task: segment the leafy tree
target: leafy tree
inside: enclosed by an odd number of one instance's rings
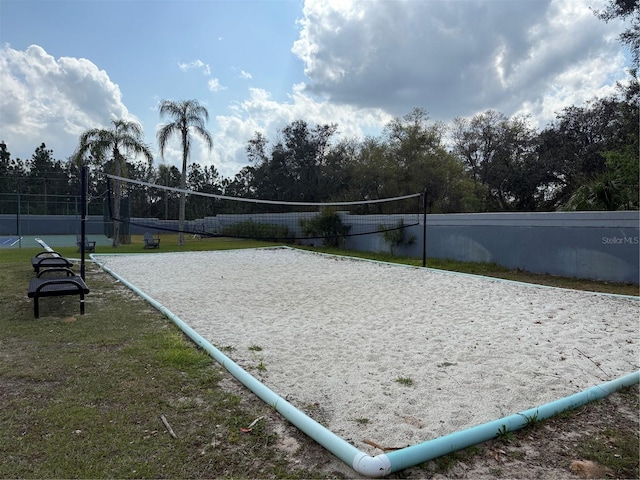
[[[539,153],[541,161],[552,165],[555,178],[555,186],[550,203],[555,208],[584,208],[585,202],[576,202],[575,197],[577,190],[583,187],[593,190],[609,191],[618,188],[633,188],[624,185],[637,185],[637,178],[627,169],[616,167],[616,163],[627,157],[630,164],[638,163],[638,110],[630,102],[611,98],[593,100],[582,107],[567,107],[558,116],[555,122],[543,131],[539,137]],[[608,209],[626,208],[624,206],[614,207],[612,203],[625,198],[622,194],[607,194],[607,202],[591,202],[592,205],[609,205]],[[598,179],[607,182],[608,186],[597,187]],[[612,177],[612,169],[617,171]],[[622,181],[620,175],[627,177]],[[613,158],[608,161],[607,156]]]
[[[211,134],[205,129],[205,123],[208,119],[208,110],[196,100],[188,100],[178,101],[162,100],[159,106],[159,113],[161,117],[168,116],[174,120],[160,127],[157,133],[157,139],[160,149],[160,153],[163,157],[169,138],[175,135],[179,136],[181,144],[182,152],[181,189],[185,190],[187,181],[187,165],[191,147],[191,131],[203,138],[210,151],[213,145]],[[179,245],[184,245],[184,238],[183,233],[185,217],[186,194],[182,191],[180,199],[179,224]]]
[[[597,178],[586,181],[577,189],[567,203],[565,207],[570,210],[578,210],[582,211],[597,210],[616,210],[616,206],[623,200],[619,195],[620,188],[617,180],[610,174],[603,174]]]
[[[7,150],[7,146],[4,141],[0,141],[0,169],[1,167],[0,173],[5,173],[5,167],[8,166],[9,162],[10,162],[11,156],[10,152]]]
[[[169,190],[162,190],[162,198],[155,199],[162,203],[162,211],[157,215],[161,218],[168,219],[177,217],[179,213],[180,201],[180,194]],[[181,172],[174,166],[160,165],[156,173],[156,182],[160,185],[166,186],[174,188],[179,188],[181,184]]]
[[[221,183],[222,189],[225,195],[249,198],[255,198],[255,192],[253,187],[254,181],[254,175],[255,167],[249,166],[245,166],[235,175],[233,179],[224,179]]]
[[[275,154],[271,158],[267,150],[268,140],[261,132],[256,132],[254,138],[250,139],[246,150],[247,152],[249,161],[257,165],[251,169],[251,175],[248,179],[251,187],[256,197],[272,200],[287,201],[294,200],[289,195],[289,187],[292,180],[286,166],[284,156]]]
[[[359,143],[356,139],[341,139],[327,151],[319,170],[318,191],[318,198],[322,201],[351,201],[354,197],[349,197],[349,192],[350,186],[355,182],[354,173],[354,165],[353,160],[358,149]]]
[[[613,183],[617,188],[615,197],[618,201],[612,206],[616,209],[635,210],[640,208],[639,198],[640,194],[640,133],[638,127],[640,123],[640,112],[634,101],[617,101],[617,128],[608,150],[603,150],[602,154],[605,159],[606,174],[611,176]]]
[[[640,85],[638,81],[638,69],[640,66],[640,2],[637,0],[610,0],[604,10],[594,10],[597,17],[607,22],[613,19],[621,19],[625,20],[630,17],[631,19],[630,25],[620,34],[619,38],[622,44],[626,45],[630,49],[632,60],[632,66],[630,70],[630,81],[628,85],[623,87],[627,100],[637,104],[640,98]]]
[[[391,151],[394,156],[397,167],[405,169],[405,173],[411,170],[412,166],[420,161],[423,154],[436,154],[441,147],[443,134],[445,128],[441,123],[428,124],[429,119],[426,111],[420,108],[415,108],[402,118],[396,118],[386,125],[384,135]]]
[[[12,159],[10,154],[4,141],[0,142],[0,192],[5,193],[22,193],[21,188],[22,185],[27,176],[27,170],[23,161],[19,159]]]
[[[7,148],[7,146],[4,141],[0,141],[0,192],[5,193],[10,193],[14,191],[13,179],[11,173],[11,155]],[[3,201],[0,205],[0,213],[5,213],[9,211],[9,200],[7,199],[7,203],[5,207],[5,200],[3,197]]]
[[[498,130],[499,136],[494,155],[491,162],[487,164],[485,182],[494,201],[497,200],[500,210],[537,210],[539,206],[537,200],[538,192],[545,189],[548,180],[546,168],[538,161],[535,145],[536,132],[530,127],[526,117],[514,117],[505,121]]]
[[[22,185],[27,174],[24,164],[20,159],[12,159],[10,154],[4,141],[0,141],[0,213],[9,213],[16,214],[18,209],[17,202],[18,196],[13,194],[22,193]]]
[[[92,199],[102,199],[107,189],[107,180],[102,171],[103,167],[94,162],[92,157],[89,157],[82,165],[78,165],[71,156],[63,165],[68,181],[68,189],[70,193],[74,198],[74,210],[79,214],[81,207],[79,204],[79,197],[81,190],[81,166],[87,167],[87,193],[88,197],[87,210],[87,215],[104,215],[104,205],[102,201],[91,202]],[[110,167],[106,163],[105,167]]]
[[[468,195],[464,192],[471,187],[465,178],[462,163],[445,149],[443,140],[446,129],[442,123],[430,123],[426,111],[417,107],[401,119],[396,118],[387,125],[383,136],[388,176],[393,179],[394,186],[384,196],[390,196],[427,191],[427,207],[430,212],[468,211],[471,207],[467,203]]]
[[[381,138],[367,137],[351,152],[350,168],[351,172],[351,180],[345,196],[347,200],[353,199],[374,200],[393,196],[397,194],[397,184],[395,180],[395,169],[390,160],[385,142]]]
[[[305,121],[298,120],[283,129],[284,142],[277,144],[274,153],[282,155],[286,164],[291,168],[290,172],[297,187],[293,192],[293,197],[303,201],[313,202],[318,201],[318,193],[320,168],[324,163],[330,140],[337,128],[335,125],[317,125],[311,130]]]
[[[158,197],[151,194],[151,190],[148,186],[131,183],[128,187],[128,195],[131,211],[135,212],[135,216],[146,217],[160,217],[159,213],[160,209],[159,205],[160,201]],[[146,182],[153,183],[156,178],[156,170],[148,164],[140,162],[127,162],[127,169],[129,178]]]
[[[250,161],[256,164],[252,177],[252,185],[255,189],[256,195],[273,200],[314,202],[321,201],[320,190],[322,169],[325,164],[330,144],[330,140],[336,129],[336,125],[320,125],[310,128],[307,123],[301,120],[296,120],[282,130],[282,138],[267,152],[268,141],[260,131],[248,142],[247,153]]]
[[[214,166],[209,166],[202,167],[198,164],[191,164],[189,168],[188,179],[188,188],[193,191],[211,194],[221,194],[222,190],[218,173]],[[215,203],[218,201],[213,198],[202,196],[195,196],[193,195],[189,197],[187,204],[187,218],[201,218],[206,216],[215,214]]]
[[[608,4],[604,10],[596,11],[596,15],[601,19],[607,22],[615,18],[625,19],[631,16],[631,24],[620,36],[620,41],[624,44],[628,46],[631,52],[633,65],[636,71],[640,63],[640,5],[637,0],[609,0]]]
[[[454,120],[453,133],[454,151],[463,162],[472,179],[476,196],[483,199],[482,211],[519,209],[534,210],[538,208],[538,199],[552,179],[545,166],[538,161],[536,150],[536,132],[529,126],[527,117],[506,118],[501,112],[490,110],[474,116],[470,119],[458,118]]]
[[[617,194],[620,201],[615,205],[616,209],[633,210],[638,210],[640,207],[640,187],[639,183],[640,175],[640,163],[638,157],[638,148],[637,141],[635,145],[631,144],[622,149],[619,149],[614,151],[604,152],[607,168],[611,175],[618,183],[618,189]]]
[[[90,129],[81,134],[78,146],[72,157],[73,161],[79,166],[83,163],[88,155],[102,164],[107,169],[117,176],[122,176],[127,167],[127,159],[130,155],[134,157],[141,155],[151,164],[154,159],[149,147],[143,141],[143,132],[140,124],[122,119],[112,120],[112,128],[104,129]],[[122,195],[121,181],[114,181],[114,215],[116,219],[120,218],[120,203]],[[114,221],[113,242],[114,247],[120,246],[122,240],[121,236],[120,221]]]
[[[575,191],[564,207],[570,210],[637,210],[639,206],[639,184],[638,180],[640,173],[637,149],[630,145],[623,150],[604,152],[607,168],[605,172],[595,177],[586,179]]]
[[[63,213],[57,209],[56,196],[71,193],[69,190],[69,183],[65,169],[61,161],[53,159],[53,151],[48,149],[43,142],[35,151],[31,158],[26,164],[28,171],[28,193],[42,196],[42,202],[37,202],[31,203],[32,209],[30,213],[51,214],[56,214]],[[49,202],[51,198],[55,198],[53,202]]]
[[[500,126],[506,119],[503,114],[493,110],[489,110],[470,119],[464,118],[455,118],[452,132],[454,144],[454,152],[461,158],[470,174],[476,188],[485,183],[487,164],[491,161],[494,151]]]

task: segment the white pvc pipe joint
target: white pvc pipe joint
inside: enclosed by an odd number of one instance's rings
[[[362,475],[373,478],[377,478],[385,476],[391,473],[391,463],[386,454],[383,454],[373,457],[363,452],[359,452],[353,459],[352,468],[357,472]]]

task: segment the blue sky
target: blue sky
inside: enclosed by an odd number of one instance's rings
[[[456,0],[395,0],[375,1],[321,0],[204,1],[0,0],[0,136],[14,157],[29,158],[42,141],[54,150],[54,158],[65,159],[72,154],[79,136],[85,129],[108,126],[112,118],[129,118],[141,122],[146,140],[156,153],[155,131],[160,122],[156,106],[161,99],[197,99],[209,109],[214,148],[210,153],[196,140],[190,161],[215,166],[223,176],[232,177],[247,163],[244,147],[257,130],[275,141],[279,129],[300,118],[311,124],[337,123],[340,135],[354,137],[379,134],[390,119],[409,113],[414,106],[424,108],[432,119],[445,122],[491,109],[511,115],[530,115],[532,126],[543,128],[561,108],[612,93],[616,81],[625,79],[630,60],[616,38],[624,26],[619,22],[602,23],[588,7],[602,8],[604,0]],[[177,144],[155,163],[181,164]]]

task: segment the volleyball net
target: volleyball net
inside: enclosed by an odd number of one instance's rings
[[[230,196],[181,189],[112,175],[108,175],[108,198],[111,220],[126,223],[131,234],[170,232],[181,232],[188,235],[204,237],[226,237],[247,238],[291,243],[306,240],[322,240],[325,245],[338,245],[345,237],[398,230],[420,223],[422,211],[422,194],[418,193],[391,198],[344,202],[313,203],[309,202],[287,202]],[[181,223],[179,217],[180,197],[185,194],[185,220]],[[116,190],[120,191],[119,209],[115,206]]]

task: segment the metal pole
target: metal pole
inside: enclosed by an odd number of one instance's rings
[[[85,279],[85,252],[86,230],[86,210],[87,188],[87,171],[86,166],[83,165],[81,168],[81,235],[80,239],[81,267],[81,276],[84,281]]]
[[[18,240],[19,248],[21,248],[21,218],[21,209],[20,205],[21,205],[20,193],[18,193],[17,196],[17,223],[16,227],[17,227],[16,231],[17,231]]]
[[[427,190],[425,189],[423,196],[423,242],[422,263],[422,267],[426,267],[426,222],[427,200]]]

